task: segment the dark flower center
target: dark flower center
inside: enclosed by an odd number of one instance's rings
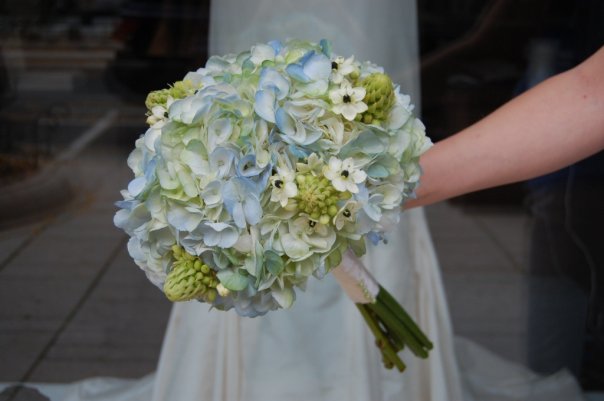
[[[348,170],[344,170],[341,172],[341,176],[345,178],[348,178],[349,174],[349,171]]]
[[[350,95],[347,94],[343,96],[343,102],[345,103],[349,103],[351,102],[351,98]]]
[[[331,64],[331,66],[333,70],[337,70],[338,69],[338,65],[334,60]]]
[[[349,218],[351,216],[351,212],[347,209],[345,209],[342,214],[343,214],[344,217]]]
[[[275,180],[274,184],[276,188],[282,188],[283,182],[282,180]]]

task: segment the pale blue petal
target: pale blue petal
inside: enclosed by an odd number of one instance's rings
[[[331,65],[331,61],[325,55],[321,54],[313,54],[304,65],[303,71],[306,76],[310,77],[313,81],[322,80],[327,80],[330,75],[332,70]]]
[[[274,48],[269,45],[263,44],[258,44],[251,47],[251,57],[252,61],[256,64],[260,64],[266,60],[271,60],[274,58],[275,54]]]
[[[244,228],[246,227],[246,223],[245,218],[243,207],[241,203],[236,203],[233,208],[232,211],[232,216],[235,223],[239,228]]]
[[[222,201],[222,197],[221,193],[222,189],[222,181],[216,180],[209,183],[204,189],[201,193],[201,195],[206,205],[214,205],[219,203]]]
[[[219,223],[205,223],[203,230],[204,235],[203,240],[207,246],[217,246],[223,248],[229,248],[234,245],[238,238],[238,233],[233,227],[227,224],[218,222]]]
[[[283,249],[287,256],[288,256],[294,260],[300,260],[307,257],[311,255],[308,244],[289,233],[285,234],[280,238]]]
[[[215,71],[220,72],[226,70],[228,70],[229,64],[225,59],[218,56],[211,56],[207,61],[205,67],[206,68],[211,71]]]
[[[151,219],[151,215],[143,203],[137,205],[130,211],[124,209],[117,212],[114,218],[114,223],[117,227],[122,229],[126,232],[130,234],[135,230],[143,225]]]
[[[193,213],[184,208],[179,206],[174,205],[169,208],[166,214],[167,219],[168,223],[178,230],[181,231],[192,231],[198,226],[202,219],[202,215],[199,213]]]
[[[220,239],[220,233],[212,230],[208,230],[208,231],[204,233],[203,240],[203,242],[207,245],[205,246],[211,247],[215,246],[219,243]]]
[[[305,138],[298,142],[302,145],[306,146],[310,145],[315,142],[324,135],[321,131],[311,130],[307,129],[306,132]]]
[[[222,231],[220,240],[217,246],[223,248],[229,248],[233,247],[238,240],[239,239],[239,235],[235,229],[233,228],[229,228],[229,229]]]
[[[210,125],[207,130],[208,136],[207,143],[208,141],[208,149],[211,151],[221,144],[228,140],[233,131],[231,120],[227,118],[221,118],[213,121]]]
[[[247,221],[250,225],[254,225],[258,224],[262,216],[262,210],[259,199],[252,195],[247,198],[243,204],[245,216]]]
[[[268,45],[274,48],[275,54],[281,53],[280,52],[283,46],[281,42],[278,40],[275,40],[268,42]]]
[[[208,173],[208,162],[204,158],[200,152],[198,146],[191,146],[191,142],[195,142],[202,146],[199,141],[191,141],[185,150],[182,151],[180,156],[182,161],[189,167],[194,174],[199,175],[204,175]]]
[[[254,177],[259,175],[264,169],[260,168],[256,166],[256,158],[254,154],[248,154],[241,159],[237,165],[237,172],[238,176],[243,177]]]
[[[367,235],[367,238],[371,241],[374,246],[378,245],[379,243],[383,238],[383,236],[379,233],[374,231],[370,231]]]
[[[303,159],[308,157],[310,152],[293,144],[291,144],[288,148],[289,150],[292,154],[293,155],[299,159]]]
[[[273,165],[274,164],[270,163],[263,168],[265,169],[261,176],[256,179],[255,182],[254,192],[258,197],[266,189]]]
[[[238,191],[235,184],[233,180],[229,180],[223,187],[223,194],[222,192],[225,207],[230,215],[233,216],[234,210],[236,205],[240,203]]]
[[[295,121],[283,108],[278,108],[276,114],[276,122],[277,126],[282,133],[289,136],[294,136],[296,132]]]
[[[257,114],[262,118],[268,122],[275,123],[275,95],[274,90],[260,90],[256,92],[255,98],[254,109]]]
[[[147,182],[146,177],[142,176],[134,179],[128,185],[128,192],[134,197],[138,196],[145,189]]]
[[[120,201],[117,201],[113,204],[120,209],[126,209],[125,211],[129,213],[129,212],[134,206],[135,205],[139,203],[138,201],[128,200],[124,200]]]
[[[148,258],[146,252],[142,249],[140,241],[134,237],[131,237],[128,242],[127,245],[128,252],[130,256],[133,260],[138,261],[144,261]]]
[[[157,161],[156,157],[154,157],[146,164],[144,174],[146,179],[149,183],[154,181],[156,176],[156,167]]]
[[[328,80],[318,80],[313,82],[312,82],[305,86],[299,89],[305,93],[310,96],[317,97],[315,96],[320,96],[326,93],[328,88]]]
[[[280,100],[286,97],[289,91],[289,83],[287,79],[282,76],[279,72],[274,69],[270,68],[264,68],[261,73],[258,88],[262,90],[269,89],[274,89],[276,93],[276,97]]]
[[[131,213],[130,211],[125,209],[120,209],[122,210],[118,210],[114,216],[113,221],[114,225],[119,228],[124,229],[128,221],[129,217]]]
[[[230,225],[222,222],[207,222],[203,224],[215,231],[219,232],[229,228],[231,227]]]
[[[286,67],[286,72],[293,78],[298,81],[305,83],[307,83],[311,81],[310,77],[307,76],[304,71],[304,67],[300,64],[291,64]]]
[[[314,50],[308,50],[298,61],[298,63],[302,65],[306,64],[310,58],[311,58],[316,54]]]
[[[376,222],[379,222],[381,218],[381,209],[379,206],[372,204],[365,204],[363,208],[364,211],[367,215],[371,219]]]
[[[367,174],[369,177],[376,178],[384,178],[389,176],[390,172],[383,166],[379,164],[375,164],[368,168],[367,170]]]
[[[218,147],[210,154],[209,159],[210,165],[213,171],[216,171],[219,178],[226,176],[229,172],[232,166],[235,157],[235,153],[231,149],[220,147]]]

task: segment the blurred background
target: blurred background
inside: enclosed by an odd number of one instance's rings
[[[145,97],[149,91],[163,88],[206,63],[210,0],[0,0],[0,381],[68,382],[92,376],[140,377],[155,369],[171,304],[146,279],[127,254],[125,235],[113,226],[114,203],[132,176],[125,160],[137,137],[145,131]],[[547,375],[567,367],[592,397],[604,391],[604,256],[601,229],[604,224],[604,158],[601,154],[551,175],[526,182],[472,194],[425,208],[440,262],[455,332],[478,342],[503,357]],[[604,2],[597,0],[568,1],[540,0],[427,0],[418,2],[422,87],[421,116],[433,141],[441,140],[469,125],[542,80],[579,63],[604,44]]]

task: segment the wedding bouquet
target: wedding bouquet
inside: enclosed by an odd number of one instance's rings
[[[419,156],[431,145],[422,123],[413,116],[410,101],[377,65],[334,55],[328,42],[315,43],[295,40],[256,45],[241,54],[210,58],[205,67],[188,74],[169,88],[149,93],[146,102],[149,127],[127,160],[135,176],[123,193],[113,222],[130,236],[127,248],[132,258],[171,301],[199,300],[221,310],[235,309],[242,316],[257,316],[279,308],[289,308],[296,298],[296,288],[303,289],[311,276],[319,278],[332,271],[356,303],[376,336],[387,367],[405,368],[396,354],[404,345],[423,358],[432,345],[395,300],[373,280],[356,257],[364,255],[366,239],[375,244],[383,240],[387,229],[398,222],[401,204],[413,194],[420,178]]]

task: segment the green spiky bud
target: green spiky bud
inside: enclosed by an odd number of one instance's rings
[[[163,89],[150,92],[147,96],[145,103],[148,110],[151,110],[153,107],[158,106],[167,107],[168,98],[171,97],[175,100],[184,98],[193,94],[200,88],[187,79],[182,81],[177,81],[167,89]]]
[[[311,173],[298,173],[295,180],[298,184],[298,195],[293,199],[297,207],[297,211],[307,214],[313,221],[323,224],[330,224],[331,218],[336,215],[338,210],[336,205],[338,201],[350,198],[351,194],[347,191],[342,192],[336,191],[329,179],[323,176],[316,176]]]
[[[173,84],[169,89],[169,95],[174,99],[181,99],[186,97],[194,93],[198,88],[189,80],[184,80],[182,81],[178,81]]]
[[[163,287],[165,295],[170,301],[175,302],[186,301],[194,299],[200,299],[208,302],[212,302],[211,295],[217,285],[216,275],[214,271],[197,257],[186,252],[182,247],[176,245],[172,247],[173,256],[175,260],[167,277]]]
[[[207,289],[207,288],[199,278],[198,272],[202,273],[194,267],[193,263],[183,263],[175,264],[175,265],[168,275],[164,284],[164,291],[168,299],[173,302],[186,301],[200,297]]]
[[[145,104],[148,110],[150,110],[156,106],[161,106],[165,107],[167,103],[168,98],[170,94],[168,89],[161,89],[163,90],[158,90],[150,92],[147,96],[146,101],[145,99]]]
[[[365,78],[361,83],[362,87],[366,89],[366,94],[363,100],[368,107],[368,110],[363,115],[363,122],[368,123],[374,123],[377,121],[375,120],[382,121],[386,120],[395,102],[395,96],[392,81],[388,75],[381,73],[373,73]]]

